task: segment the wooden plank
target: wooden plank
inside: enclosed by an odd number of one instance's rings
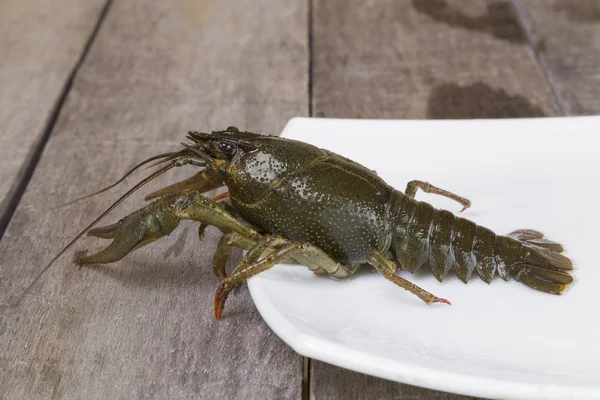
[[[509,4],[501,1],[476,1],[414,0],[409,3],[390,0],[382,0],[365,3],[359,1],[345,2],[316,0],[314,5],[313,50],[313,94],[312,103],[315,116],[370,118],[489,118],[546,116],[557,115],[558,111],[548,87],[525,38],[514,33],[520,28]]]
[[[553,87],[564,114],[573,115],[600,114],[600,75],[599,71],[600,61],[598,54],[600,50],[600,3],[596,0],[551,0],[529,1],[515,0],[515,7],[521,17],[524,26]]]
[[[39,155],[39,150],[46,139],[45,131],[52,119],[70,75],[77,63],[101,13],[105,0],[59,0],[51,2],[39,0],[29,1],[5,0],[0,3],[0,86],[2,93],[0,97],[0,161],[0,238],[29,175],[31,165]]]
[[[311,399],[342,399],[346,400],[377,399],[425,400],[464,400],[477,398],[456,395],[444,392],[425,389],[408,385],[394,383],[370,376],[332,366],[312,359]]]
[[[486,1],[450,0],[400,2],[393,0],[384,0],[365,2],[359,0],[315,1],[313,6],[312,105],[315,116],[359,118],[490,118],[551,116],[559,114],[554,99],[509,3],[495,0]],[[355,373],[313,360],[311,364],[310,389],[312,398],[363,398],[367,393],[369,398],[436,399],[462,399],[466,397],[411,387]],[[425,148],[422,156],[428,156]]]
[[[122,188],[67,207],[52,208],[111,183],[134,164],[154,154],[179,148],[187,129],[212,130],[234,125],[256,131],[278,133],[290,117],[308,114],[308,27],[306,2],[262,0],[252,2],[184,1],[149,2],[142,0],[115,0],[76,78],[37,168],[0,245],[0,386],[6,398],[116,399],[145,398],[300,398],[302,382],[302,359],[272,333],[258,314],[245,287],[232,293],[222,322],[213,318],[213,299],[219,280],[212,274],[211,261],[218,234],[211,227],[201,245],[197,238],[197,224],[184,223],[173,235],[136,252],[117,264],[78,270],[71,261],[71,251],[43,275],[19,304],[16,300],[52,255],[145,173],[128,180]],[[143,205],[143,193],[138,193],[105,220],[108,224]],[[145,192],[195,172],[185,168],[150,186]],[[107,243],[87,237],[76,248],[96,250]]]

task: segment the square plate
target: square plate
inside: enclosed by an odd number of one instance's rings
[[[540,399],[600,399],[600,326],[597,307],[600,282],[599,248],[600,204],[600,116],[538,119],[425,121],[401,120],[355,120],[295,118],[288,123],[282,135],[317,145],[352,159],[374,170],[391,185],[403,191],[408,181],[415,179],[426,181],[472,200],[472,207],[460,215],[501,234],[522,228],[538,229],[548,238],[563,244],[575,267],[573,284],[561,297],[542,293],[513,280],[506,282],[498,277],[488,286],[476,276],[465,286],[452,272],[441,284],[429,273],[412,274],[402,270],[401,275],[436,295],[450,300],[453,305],[434,304],[428,307],[416,297],[390,283],[368,266],[346,280],[317,276],[302,266],[280,265],[251,279],[248,284],[256,306],[267,323],[280,338],[302,355],[352,370],[395,381],[444,391],[491,398]],[[419,192],[416,198],[457,213],[462,208],[459,204],[439,196]]]

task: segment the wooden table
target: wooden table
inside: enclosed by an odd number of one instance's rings
[[[299,356],[271,332],[257,312],[245,286],[231,295],[225,317],[220,323],[213,318],[212,299],[218,282],[209,266],[218,235],[212,228],[199,246],[194,225],[184,223],[177,233],[128,257],[125,261],[105,267],[76,269],[71,250],[40,277],[39,272],[54,254],[142,175],[127,180],[122,187],[63,208],[59,205],[109,184],[144,157],[177,148],[187,129],[211,130],[233,126],[277,135],[292,116],[404,119],[539,117],[600,113],[600,0],[429,0],[289,0],[219,1],[199,0],[152,2],[140,0],[5,0],[0,3],[0,281],[0,399],[254,398],[317,399],[459,399],[464,397],[402,385],[345,370]],[[142,205],[142,193],[125,202],[108,220],[115,220]],[[83,239],[76,249],[99,248],[100,240]]]

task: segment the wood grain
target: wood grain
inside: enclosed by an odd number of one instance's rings
[[[38,150],[45,140],[45,131],[51,120],[72,71],[75,67],[101,13],[105,0],[59,0],[55,1],[37,0],[31,1],[3,0],[0,4],[0,161],[0,238],[9,219],[18,195],[26,181],[30,165],[39,154]]]
[[[472,1],[418,0],[399,2],[394,0],[348,1],[315,0],[313,7],[312,104],[314,116],[360,118],[491,118],[552,116],[558,114],[558,109],[548,85],[509,2],[499,1]],[[315,399],[399,398],[404,399],[466,399],[466,397],[411,387],[355,373],[313,360],[311,364],[310,385],[311,397]],[[425,148],[422,155],[426,161],[427,153]]]
[[[379,399],[424,400],[476,400],[476,398],[457,395],[444,392],[425,389],[408,385],[394,383],[389,381],[332,366],[312,359],[312,382],[311,399],[342,399],[346,400]]]
[[[315,116],[361,118],[481,118],[534,117],[558,115],[558,110],[548,86],[508,1],[448,0],[416,0],[401,2],[390,0],[352,1],[348,2],[315,0],[313,28],[312,103]]]
[[[545,70],[549,80],[554,88],[557,99],[565,115],[577,115],[600,114],[600,2],[596,0],[551,0],[531,1],[515,0],[515,6],[522,19],[525,28]]]
[[[54,253],[145,173],[126,181],[124,187],[66,207],[52,209],[71,199],[94,191],[112,182],[139,161],[157,153],[177,149],[186,129],[213,130],[233,125],[267,133],[278,133],[290,117],[307,114],[308,57],[307,2],[261,0],[248,2],[115,0],[85,61],[79,71],[37,168],[0,245],[0,386],[6,399],[41,398],[79,399],[182,398],[300,398],[302,381],[302,359],[272,333],[255,309],[245,286],[231,295],[222,322],[213,319],[213,299],[218,282],[210,266],[218,234],[210,227],[202,244],[197,243],[197,224],[183,223],[173,235],[136,252],[119,263],[101,267],[77,269],[71,261],[71,251],[46,272],[19,303],[19,296]],[[106,225],[144,204],[140,192],[106,219]],[[106,244],[99,239],[85,238],[75,248],[95,250]],[[193,174],[189,169],[168,175],[169,181]],[[146,193],[168,181],[163,179],[147,188]]]

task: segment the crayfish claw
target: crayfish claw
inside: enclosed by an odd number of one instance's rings
[[[102,227],[95,228],[88,231],[87,235],[89,236],[101,238],[106,239],[114,239],[117,234],[119,226],[119,222],[114,224]]]

